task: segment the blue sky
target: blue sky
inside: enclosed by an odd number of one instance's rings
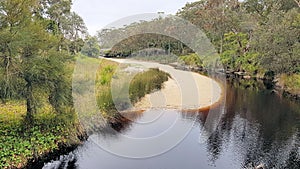
[[[174,14],[188,2],[193,2],[197,0],[73,0],[73,5],[72,10],[79,14],[84,20],[88,28],[91,35],[93,35],[99,30],[105,27],[105,26],[122,18],[125,17],[138,14],[149,13],[165,12],[167,14]]]

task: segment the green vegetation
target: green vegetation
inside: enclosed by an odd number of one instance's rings
[[[165,27],[176,21],[169,18],[160,18],[147,22],[136,23],[123,28],[99,31],[98,39],[87,35],[87,29],[81,17],[71,11],[72,0],[59,1],[55,0],[1,0],[0,5],[0,132],[0,168],[19,168],[25,166],[27,162],[57,149],[62,145],[78,144],[84,132],[79,124],[72,97],[72,76],[76,56],[82,62],[88,64],[99,60],[76,55],[80,52],[91,57],[98,57],[100,50],[97,41],[101,42],[102,47],[111,47],[108,43],[117,41],[124,32],[139,32],[147,27],[151,30],[160,25]],[[201,0],[193,3],[189,3],[176,14],[188,20],[203,30],[211,40],[221,57],[221,61],[227,70],[241,71],[254,76],[278,76],[282,85],[289,92],[299,94],[300,88],[300,30],[299,0],[245,0],[241,2],[234,0]],[[186,45],[174,38],[155,34],[142,34],[132,36],[118,43],[106,54],[110,56],[128,56],[133,53],[137,53],[146,48],[155,48],[154,53],[148,59],[166,63],[177,61],[173,54],[180,56],[179,60],[185,64],[199,67],[206,66],[201,59]],[[100,109],[105,117],[114,118],[116,111],[111,92],[111,80],[115,78],[123,79],[114,75],[118,64],[104,60],[99,69],[96,82],[97,100]],[[129,88],[131,102],[136,102],[146,94],[161,88],[163,83],[168,79],[169,75],[156,69],[150,69],[135,76],[130,84],[123,86]],[[128,107],[128,102],[124,101],[124,96],[120,94],[116,99],[117,103],[123,108]],[[171,34],[176,34],[176,28],[167,26],[166,30]],[[81,79],[83,83],[89,80],[91,74],[84,74]],[[163,53],[158,52],[158,48],[162,49]],[[87,116],[91,115],[88,111]]]
[[[48,153],[59,149],[59,146],[65,146],[76,145],[80,143],[78,136],[82,135],[80,127],[75,114],[70,113],[61,115],[57,114],[53,108],[49,105],[42,108],[39,114],[34,117],[35,121],[33,125],[28,126],[24,120],[24,116],[26,116],[26,106],[25,101],[21,102],[9,102],[0,105],[0,142],[1,140],[0,149],[0,168],[20,168],[26,166],[28,161],[38,158]]]
[[[297,74],[289,75],[284,74],[280,76],[279,81],[280,84],[279,85],[283,87],[287,92],[298,95],[300,96],[300,74]]]
[[[86,28],[81,17],[71,11],[71,0],[61,1],[19,0],[5,0],[0,2],[0,98],[1,102],[0,109],[0,168],[17,168],[24,167],[28,161],[36,159],[52,151],[56,150],[61,146],[66,146],[80,143],[79,137],[83,134],[73,108],[71,78],[74,65],[75,54],[78,53],[83,45],[83,39],[86,33]]]
[[[77,116],[72,107],[68,111],[67,107],[60,113],[52,106],[46,98],[47,95],[40,95],[40,104],[37,110],[38,113],[33,114],[33,121],[29,125],[26,117],[27,112],[26,101],[8,101],[0,105],[0,120],[1,124],[0,129],[0,140],[2,144],[0,144],[0,168],[11,168],[18,167],[18,168],[26,166],[27,162],[38,158],[50,152],[56,151],[62,146],[66,146],[77,145],[81,142],[80,138],[85,135],[86,132],[82,127]],[[117,118],[119,114],[117,113],[111,92],[111,81],[118,66],[118,63],[106,60],[99,61],[99,60],[82,56],[78,56],[79,61],[89,64],[90,63],[101,63],[97,73],[96,87],[97,93],[97,101],[103,117],[108,120]],[[157,69],[150,69],[147,71],[139,73],[135,76],[130,84],[130,98],[133,103],[137,102],[140,98],[156,89],[161,89],[163,82],[168,80],[169,75]],[[118,99],[126,104],[123,99],[124,96],[120,95]],[[87,113],[87,116],[91,117],[94,115]]]
[[[169,77],[170,79],[170,75],[162,71],[161,71],[157,68],[152,68],[145,72],[139,73],[134,77],[130,84],[129,90],[130,98],[130,99],[134,104],[147,94],[151,93],[152,91],[157,89],[161,89],[164,82],[168,80]]]
[[[283,74],[296,75],[300,73],[300,30],[300,8],[298,0],[246,0],[242,1],[234,0],[200,0],[195,2],[186,4],[183,8],[178,11],[177,16],[184,18],[200,28],[207,36],[215,47],[220,56],[220,60],[227,72],[239,72],[240,74],[247,75],[264,79],[272,79],[279,77]],[[128,38],[116,44],[111,51],[113,57],[115,53],[120,56],[129,56],[129,55],[147,48],[159,48],[163,50],[168,54],[172,53],[178,56],[184,56],[190,53],[195,52],[188,48],[184,43],[172,38],[161,35],[151,34],[140,34]],[[144,32],[140,30],[167,30],[166,34],[178,34],[177,29],[173,26],[176,19],[169,17],[160,17],[147,22],[145,21],[139,23],[135,23],[118,29],[107,29],[99,32],[98,38],[102,46],[109,47],[121,37],[127,33],[132,35],[132,32]],[[185,59],[186,64],[195,65],[197,61],[193,60],[194,57],[180,57]],[[198,53],[202,56],[209,60],[206,54]],[[210,68],[209,65],[203,64],[204,68]],[[191,39],[196,37],[190,37]]]
[[[135,35],[125,39],[118,43],[118,41],[125,32],[142,32],[144,27],[150,28],[148,27],[159,27],[157,22],[153,21],[154,22],[144,22],[144,26],[142,23],[137,25],[134,24],[126,27],[127,28],[113,29],[105,29],[99,32],[97,36],[100,42],[102,48],[112,48],[108,54],[107,52],[107,56],[112,57],[120,56],[123,57],[127,57],[131,55],[144,49],[154,48],[163,50],[165,53],[165,55],[169,55],[174,54],[178,55],[191,53],[193,51],[183,43],[171,37],[166,36],[162,35],[148,33],[144,34]],[[169,21],[172,22],[172,20]]]
[[[183,64],[192,66],[193,67],[201,67],[199,68],[203,67],[203,62],[200,57],[201,56],[199,56],[196,54],[190,54],[188,55],[180,56],[178,60],[179,63],[183,62]]]
[[[68,113],[72,113],[67,111],[72,109],[71,84],[72,67],[74,56],[80,49],[79,41],[83,41],[78,35],[84,34],[86,29],[82,19],[77,15],[70,11],[71,5],[71,1],[49,1],[43,2],[36,0],[29,0],[25,2],[20,0],[14,0],[10,1],[1,1],[0,4],[0,47],[0,82],[1,86],[0,97],[3,102],[7,100],[26,100],[26,114],[25,118],[29,125],[34,123],[34,115],[41,113],[39,109],[49,103],[57,114]]]
[[[224,0],[203,0],[192,3],[189,3],[179,11],[177,15],[186,19],[203,29],[217,49],[221,57],[221,61],[228,72],[243,72],[251,76],[255,76],[259,78],[266,78],[271,79],[282,74],[289,74],[291,79],[299,74],[300,64],[299,40],[300,34],[300,23],[299,2],[295,0],[276,0],[272,1],[266,0],[244,0],[244,2]],[[296,83],[292,83],[289,88],[293,88],[292,93],[299,91]]]
[[[85,44],[82,48],[81,53],[84,55],[91,57],[98,57],[100,53],[100,48],[98,44],[97,39],[96,37],[88,37],[86,40]]]
[[[115,73],[118,65],[117,63],[105,60],[103,60],[97,74],[96,87],[97,98],[97,102],[103,116],[107,119],[112,119],[119,114],[117,112],[116,106],[121,109],[127,109],[129,104],[129,100],[127,100],[124,94],[122,89],[125,89],[129,87],[129,96],[130,102],[134,104],[147,94],[151,93],[152,91],[157,89],[161,89],[164,82],[168,80],[169,76],[167,73],[163,72],[158,69],[150,69],[147,71],[136,74],[133,78],[129,85],[126,79],[122,79],[122,76],[116,77]],[[111,90],[111,83],[113,78],[118,78],[122,81],[120,86],[117,88],[121,91],[116,91],[121,94],[116,95],[114,99],[113,98]],[[129,76],[123,76],[127,78]],[[117,83],[113,85],[118,85]]]
[[[115,109],[114,103],[112,98],[111,87],[111,81],[114,74],[117,68],[118,64],[118,63],[113,62],[105,60],[103,60],[99,68],[99,71],[97,72],[96,83],[97,102],[102,114],[104,118],[114,118],[116,111],[114,111]]]

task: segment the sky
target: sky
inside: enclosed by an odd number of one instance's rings
[[[197,0],[73,0],[73,5],[71,9],[81,16],[84,20],[89,31],[90,35],[95,35],[96,31],[100,30],[112,23],[122,18],[134,15],[146,13],[152,13],[165,12],[165,14],[174,14],[180,9],[188,2],[193,2]]]

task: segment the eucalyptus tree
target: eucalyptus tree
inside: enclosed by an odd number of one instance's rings
[[[78,53],[80,51],[84,44],[84,40],[88,35],[87,28],[83,20],[79,15],[74,12],[69,12],[62,20],[62,33],[69,43],[68,48],[68,50],[74,54]]]
[[[87,29],[83,20],[79,15],[71,11],[72,0],[38,0],[39,5],[38,12],[39,16],[48,21],[48,29],[53,33],[61,36],[61,39],[59,49],[65,49],[74,54],[75,53],[79,52],[83,44],[83,40],[87,35]]]
[[[189,3],[178,12],[177,15],[186,19],[190,21],[194,24],[198,26],[206,32],[206,33],[218,50],[220,54],[223,52],[223,48],[224,34],[230,31],[234,31],[238,29],[235,24],[237,24],[239,20],[237,20],[241,14],[240,12],[241,8],[240,3],[236,0],[202,0],[193,3]]]

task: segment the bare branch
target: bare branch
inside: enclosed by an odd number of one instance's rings
[[[300,7],[300,0],[293,0],[297,3],[298,7]]]

